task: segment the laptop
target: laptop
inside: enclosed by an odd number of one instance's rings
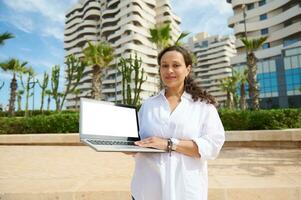
[[[136,107],[125,105],[117,104],[110,102],[101,101],[92,99],[82,98],[80,100],[80,118],[79,122],[80,138],[81,142],[91,147],[96,151],[113,152],[164,152],[166,151],[152,148],[147,148],[139,147],[133,143],[140,140],[139,132],[139,128],[138,117]]]

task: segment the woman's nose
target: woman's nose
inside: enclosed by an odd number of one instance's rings
[[[169,72],[173,72],[173,68],[172,67],[168,67],[167,71]]]

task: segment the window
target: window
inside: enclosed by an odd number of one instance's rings
[[[267,14],[264,14],[260,15],[260,21],[268,19],[267,18]]]
[[[264,43],[262,46],[263,50],[264,49],[270,48],[270,43]]]
[[[268,28],[263,28],[265,29],[261,29],[261,35],[269,34],[268,33]]]
[[[203,41],[202,43],[202,47],[208,47],[208,41]]]
[[[258,2],[259,6],[262,6],[266,4],[266,0],[261,0]]]
[[[250,10],[254,8],[254,3],[251,3],[246,5],[247,6],[247,10]]]
[[[291,58],[292,68],[298,68],[299,67],[298,60],[298,56],[292,56]]]
[[[285,69],[290,69],[291,67],[291,62],[290,57],[285,57],[284,59],[284,63]]]
[[[288,92],[287,90],[288,95],[293,95],[299,93],[298,88],[300,87],[301,83],[301,68],[297,68],[293,69],[286,69],[285,72],[285,79],[287,88]]]
[[[275,72],[276,70],[276,65],[275,60],[270,60],[269,63],[270,68],[270,72]]]
[[[283,46],[285,47],[293,44],[300,41],[301,40],[301,36],[300,38],[287,38],[283,39]]]

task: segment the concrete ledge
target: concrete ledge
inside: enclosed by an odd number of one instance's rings
[[[282,130],[254,130],[234,131],[227,131],[226,134],[226,141],[232,141],[230,142],[237,141],[301,141],[301,129],[284,129]]]
[[[297,144],[297,146],[301,144],[301,129],[286,129],[282,130],[259,130],[237,131],[226,131],[226,144],[253,143],[259,144],[260,143],[267,144],[270,142],[277,143],[293,143]],[[73,133],[69,134],[26,134],[4,135],[0,135],[0,145],[14,145],[18,144],[23,145],[81,145],[78,133]]]
[[[82,145],[79,138],[79,134],[77,133],[74,133],[70,134],[24,134],[4,135],[0,135],[0,145],[13,145],[17,144],[24,145]]]

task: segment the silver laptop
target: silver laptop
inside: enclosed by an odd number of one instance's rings
[[[80,135],[80,139],[84,144],[88,145],[97,151],[122,152],[165,152],[165,151],[152,148],[143,148],[135,145],[134,142],[140,140],[139,133],[138,115],[135,107],[124,105],[120,105],[109,102],[94,100],[93,99],[81,98],[80,101],[80,121],[79,125]]]

